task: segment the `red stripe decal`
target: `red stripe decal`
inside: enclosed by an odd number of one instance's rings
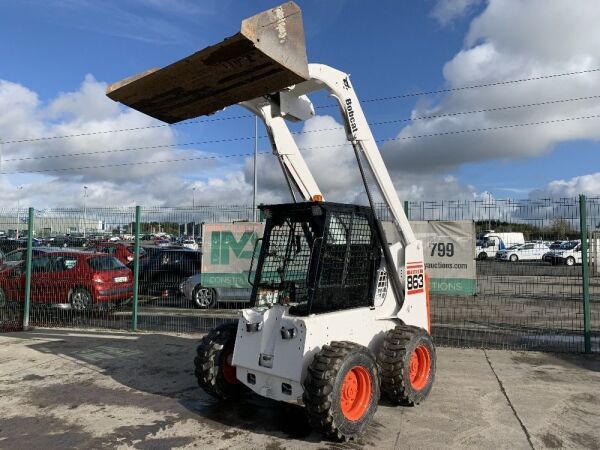
[[[424,292],[424,289],[422,288],[414,290],[409,290],[408,293],[408,295],[418,294]]]

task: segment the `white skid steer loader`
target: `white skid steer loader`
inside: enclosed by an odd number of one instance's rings
[[[213,112],[238,103],[258,115],[263,120],[295,202],[261,207],[266,220],[263,238],[256,247],[249,279],[253,287],[250,308],[242,311],[238,322],[217,327],[201,340],[194,363],[199,384],[205,391],[221,399],[234,399],[248,390],[275,400],[305,405],[311,425],[335,439],[351,439],[364,432],[377,408],[381,392],[394,404],[415,405],[426,399],[433,385],[437,359],[430,333],[429,309],[422,243],[415,238],[378,149],[348,75],[326,65],[307,63],[301,12],[295,3],[289,2],[244,20],[239,33],[162,69],[154,69],[109,86],[108,97],[170,124]],[[326,202],[284,121],[302,121],[314,116],[314,107],[306,94],[320,90],[327,90],[339,106],[349,143],[354,152],[371,207]],[[371,176],[393,219],[391,223],[382,223],[377,217],[367,177]]]

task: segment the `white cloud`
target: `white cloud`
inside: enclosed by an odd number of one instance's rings
[[[316,116],[305,123],[301,134],[296,135],[296,141],[310,169],[326,200],[341,202],[353,202],[366,203],[366,196],[363,184],[352,148],[347,143],[342,125],[330,116]],[[462,186],[455,177],[436,172],[431,174],[401,172],[390,167],[391,175],[399,196],[403,199],[461,199],[472,198],[474,191],[473,186]],[[263,195],[270,201],[289,201],[286,184],[277,160],[272,157],[259,159],[258,177],[261,182],[260,199],[265,202]],[[245,166],[246,181],[251,184],[252,176],[252,161],[248,159]],[[320,133],[316,130],[328,130]],[[372,191],[375,187],[371,182]]]
[[[4,159],[33,158],[49,154],[69,154],[68,158],[37,159],[4,162],[2,171],[22,171],[84,166],[128,164],[132,165],[66,171],[32,178],[22,193],[23,197],[43,206],[81,203],[81,185],[92,185],[90,202],[190,205],[193,188],[198,204],[249,204],[252,193],[252,159],[247,157],[242,167],[233,167],[226,173],[197,181],[195,172],[198,166],[189,162],[174,164],[142,164],[146,162],[195,157],[208,154],[199,149],[177,149],[177,137],[169,126],[132,133],[106,133],[79,139],[52,140],[24,145],[4,145]],[[473,186],[461,184],[451,173],[461,164],[489,160],[507,160],[542,155],[559,143],[576,139],[600,140],[600,121],[592,119],[490,132],[469,133],[417,139],[413,136],[559,119],[600,114],[600,101],[586,100],[415,121],[398,132],[398,139],[383,146],[382,152],[401,199],[428,200],[481,198]],[[449,88],[600,67],[600,26],[600,9],[595,1],[577,0],[576,7],[559,0],[489,0],[481,14],[472,21],[464,46],[443,68],[444,77]],[[105,85],[89,75],[78,90],[60,94],[46,105],[41,103],[35,92],[15,83],[0,81],[0,135],[18,139],[150,126],[159,123],[142,114],[120,107],[104,96]],[[411,114],[416,117],[589,96],[600,92],[600,74],[585,74],[481,89],[461,90],[417,103]],[[297,140],[300,147],[323,147],[302,151],[327,200],[347,202],[365,202],[364,190],[351,148],[340,146],[346,143],[343,130],[313,132],[317,130],[340,127],[340,123],[330,116],[318,116],[306,122]],[[273,156],[260,156],[259,161],[259,202],[288,201],[289,197],[279,164]],[[561,192],[594,192],[597,173],[575,179],[550,183],[541,190],[552,196]],[[471,10],[476,1],[437,2],[439,17],[454,18]],[[173,145],[149,150],[108,153],[91,157],[74,155],[83,151],[130,148],[157,145]],[[14,186],[24,181],[12,177],[2,180],[5,202],[15,201]],[[203,169],[220,163],[201,161]],[[162,1],[148,0],[161,7]]]
[[[573,2],[558,0],[490,0],[482,13],[472,21],[464,46],[444,67],[444,75],[448,88],[591,69],[600,68],[600,55],[597,50],[600,45],[600,8],[596,0],[580,0]],[[543,155],[559,143],[576,139],[600,140],[600,118],[542,125],[512,128],[505,130],[466,133],[411,140],[411,136],[484,128],[490,128],[600,114],[600,103],[597,98],[532,107],[493,111],[416,121],[399,132],[396,140],[385,145],[384,150],[392,167],[403,167],[408,171],[448,171],[464,163],[491,160],[508,160]],[[600,73],[590,73],[487,88],[455,91],[443,96],[432,106],[417,105],[412,112],[414,117],[449,114],[459,111],[468,111],[590,96],[600,92]]]
[[[105,96],[106,84],[96,81],[91,75],[87,75],[78,90],[59,94],[47,104],[40,102],[36,93],[19,84],[0,80],[0,134],[3,138],[1,175],[3,206],[14,206],[18,197],[25,204],[32,204],[38,207],[82,205],[82,185],[89,185],[89,202],[111,206],[135,201],[147,204],[178,204],[183,200],[177,195],[189,182],[185,180],[195,174],[203,175],[217,164],[217,160],[184,161],[166,164],[154,162],[208,157],[214,154],[190,147],[178,148],[175,132],[168,126],[153,127],[161,123],[133,110],[123,108]],[[87,135],[62,139],[39,139],[49,136]],[[131,132],[101,132],[130,128],[139,128]],[[139,147],[157,147],[132,151],[113,151]],[[26,139],[35,139],[29,142],[12,142]],[[16,187],[21,185],[23,189],[17,192]]]
[[[462,18],[467,15],[469,11],[482,2],[482,0],[438,0],[436,4],[431,12],[431,16],[439,22],[442,26],[446,26],[458,19]]]
[[[529,194],[530,198],[571,198],[583,194],[589,197],[600,197],[600,172],[584,175],[565,180],[556,180],[552,181],[542,188],[534,190]]]

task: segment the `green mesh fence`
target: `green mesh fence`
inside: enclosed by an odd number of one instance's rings
[[[34,239],[29,324],[35,327],[59,327],[131,329],[133,281],[132,267],[135,217],[135,207],[114,208],[53,209],[35,210],[33,224],[28,224],[26,209],[0,210],[0,256],[3,260],[0,273],[0,331],[16,330],[22,325],[25,297],[24,254],[27,232],[31,225]],[[476,262],[476,294],[471,296],[431,294],[432,332],[438,345],[579,352],[584,350],[583,270],[576,259],[571,266],[564,260],[544,260],[543,256],[503,261],[491,256]],[[137,329],[141,331],[192,332],[207,331],[223,321],[235,320],[239,310],[248,304],[249,289],[206,289],[200,284],[202,223],[252,221],[255,212],[249,206],[197,206],[193,208],[142,207],[140,223],[140,264]],[[576,243],[580,236],[580,212],[578,199],[501,200],[489,199],[478,200],[407,202],[410,220],[474,220],[477,235],[486,231],[522,233],[525,240],[536,246],[556,246],[558,241]],[[587,226],[589,234],[591,344],[593,351],[600,351],[600,274],[598,267],[600,232],[600,198],[588,198],[587,203]],[[376,211],[383,221],[391,219],[382,204]]]

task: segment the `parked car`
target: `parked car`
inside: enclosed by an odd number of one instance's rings
[[[0,238],[0,248],[4,253],[8,253],[19,248],[27,246],[27,239]],[[39,241],[34,239],[33,244],[35,246],[39,245]]]
[[[166,247],[172,245],[172,243],[170,239],[160,237],[162,238],[156,238],[154,241],[155,246],[160,247]]]
[[[476,243],[475,254],[475,259],[483,260],[495,256],[496,252],[510,246],[524,243],[524,237],[522,232],[502,232],[498,233],[494,232],[487,232],[479,237]]]
[[[186,299],[199,308],[206,309],[216,307],[219,303],[236,302],[249,302],[252,290],[251,288],[206,288],[201,285],[201,274],[195,274],[182,282],[179,289]]]
[[[103,242],[90,245],[96,252],[108,254],[117,258],[122,263],[127,266],[130,266],[134,260],[134,245],[130,243]],[[140,262],[146,255],[145,250],[140,246]]]
[[[181,246],[185,248],[187,248],[198,251],[199,249],[198,243],[194,240],[188,239],[190,240],[184,240],[181,242]]]
[[[81,236],[55,236],[44,240],[45,245],[54,247],[73,248],[85,248],[88,244],[88,239]]]
[[[182,248],[175,249],[171,248],[159,248],[140,265],[140,288],[142,292],[151,295],[159,295],[165,297],[180,294],[179,286],[182,281],[191,276],[200,273],[202,253],[188,249]]]
[[[25,261],[27,253],[27,248],[19,248],[7,254],[4,257],[2,264],[6,266],[14,266],[23,261]],[[37,247],[32,249],[32,258],[34,258],[45,255],[45,254],[60,251],[65,251],[61,248],[51,247]]]
[[[509,261],[513,262],[522,261],[529,261],[536,260],[541,261],[544,255],[548,252],[549,248],[548,244],[529,242],[531,243],[526,243],[501,254],[500,259],[503,261]]]
[[[554,254],[553,264],[558,265],[562,265],[573,266],[576,264],[582,264],[582,247],[581,242],[578,242],[577,245],[571,248],[562,248]]]
[[[543,256],[543,260],[552,264],[553,265],[562,264],[573,265],[577,262],[577,258],[575,249],[580,245],[580,240],[575,240],[573,241],[566,241],[562,243],[558,249],[548,252]],[[581,262],[581,250],[579,250],[579,262]]]
[[[510,251],[518,248],[522,245],[525,245],[523,244],[516,244],[507,248],[499,250],[496,252],[495,257],[496,260],[500,260],[502,259],[502,255],[508,251]]]
[[[115,258],[108,255],[89,252],[63,250],[42,254],[32,260],[31,304],[77,310],[109,309],[130,300],[133,294],[131,271]],[[25,293],[25,263],[21,262],[14,266],[6,266],[0,273],[0,303],[8,301],[23,301]]]
[[[558,250],[560,247],[565,241],[555,241],[551,243],[549,247],[550,250]]]

